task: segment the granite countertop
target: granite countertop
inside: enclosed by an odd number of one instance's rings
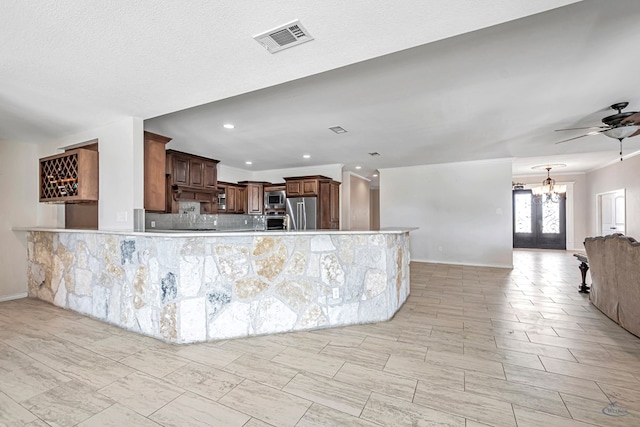
[[[150,230],[142,232],[138,231],[120,230],[98,230],[76,229],[66,229],[51,227],[13,227],[12,231],[34,231],[68,233],[87,233],[144,236],[185,237],[238,236],[258,235],[263,236],[264,234],[284,236],[289,235],[315,235],[322,234],[326,235],[383,234],[397,234],[417,230],[417,227],[386,227],[379,230],[308,230],[296,231],[274,230],[239,230],[229,231],[207,230]]]

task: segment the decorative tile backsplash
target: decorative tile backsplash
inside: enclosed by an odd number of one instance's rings
[[[200,214],[200,204],[196,202],[180,202],[179,214],[145,213],[145,230],[206,230],[229,231],[243,231],[252,230],[259,231],[265,229],[265,215],[226,214]]]

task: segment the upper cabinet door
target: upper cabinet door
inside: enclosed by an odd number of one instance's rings
[[[314,196],[318,196],[319,192],[319,178],[315,177],[303,177],[299,178],[285,178],[286,182],[286,193],[287,197]]]
[[[286,184],[286,193],[287,197],[293,197],[300,196],[303,194],[302,187],[302,181],[295,180],[293,181],[287,181]]]
[[[264,211],[264,189],[262,184],[251,183],[247,185],[247,207],[246,214],[262,214]]]
[[[172,163],[172,172],[173,177],[172,182],[174,184],[185,185],[189,185],[189,180],[190,176],[189,169],[189,159],[185,157],[179,156],[174,156]]]
[[[204,162],[198,159],[191,159],[189,165],[190,185],[193,187],[204,187]]]
[[[247,187],[241,186],[236,188],[236,213],[244,214],[248,213],[247,208]]]
[[[234,185],[229,185],[226,190],[226,208],[227,212],[231,213],[235,213],[237,209],[237,187],[233,186]]]
[[[212,189],[217,187],[217,164],[213,162],[204,162],[204,187]]]
[[[302,192],[304,196],[314,196],[318,195],[318,180],[316,179],[306,179],[302,181]]]

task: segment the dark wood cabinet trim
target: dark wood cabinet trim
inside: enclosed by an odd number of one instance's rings
[[[217,213],[217,196],[218,191],[217,174],[217,160],[174,150],[166,150],[166,181],[167,201],[166,212],[171,213],[178,212],[178,201],[194,201],[201,202],[201,211],[205,213]]]

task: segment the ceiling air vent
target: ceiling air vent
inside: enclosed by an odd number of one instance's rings
[[[348,131],[340,126],[335,126],[333,127],[328,128],[335,133],[338,134],[346,133]]]
[[[301,24],[298,20],[295,20],[286,24],[255,36],[253,38],[266,48],[269,52],[273,53],[313,40],[313,38]]]

